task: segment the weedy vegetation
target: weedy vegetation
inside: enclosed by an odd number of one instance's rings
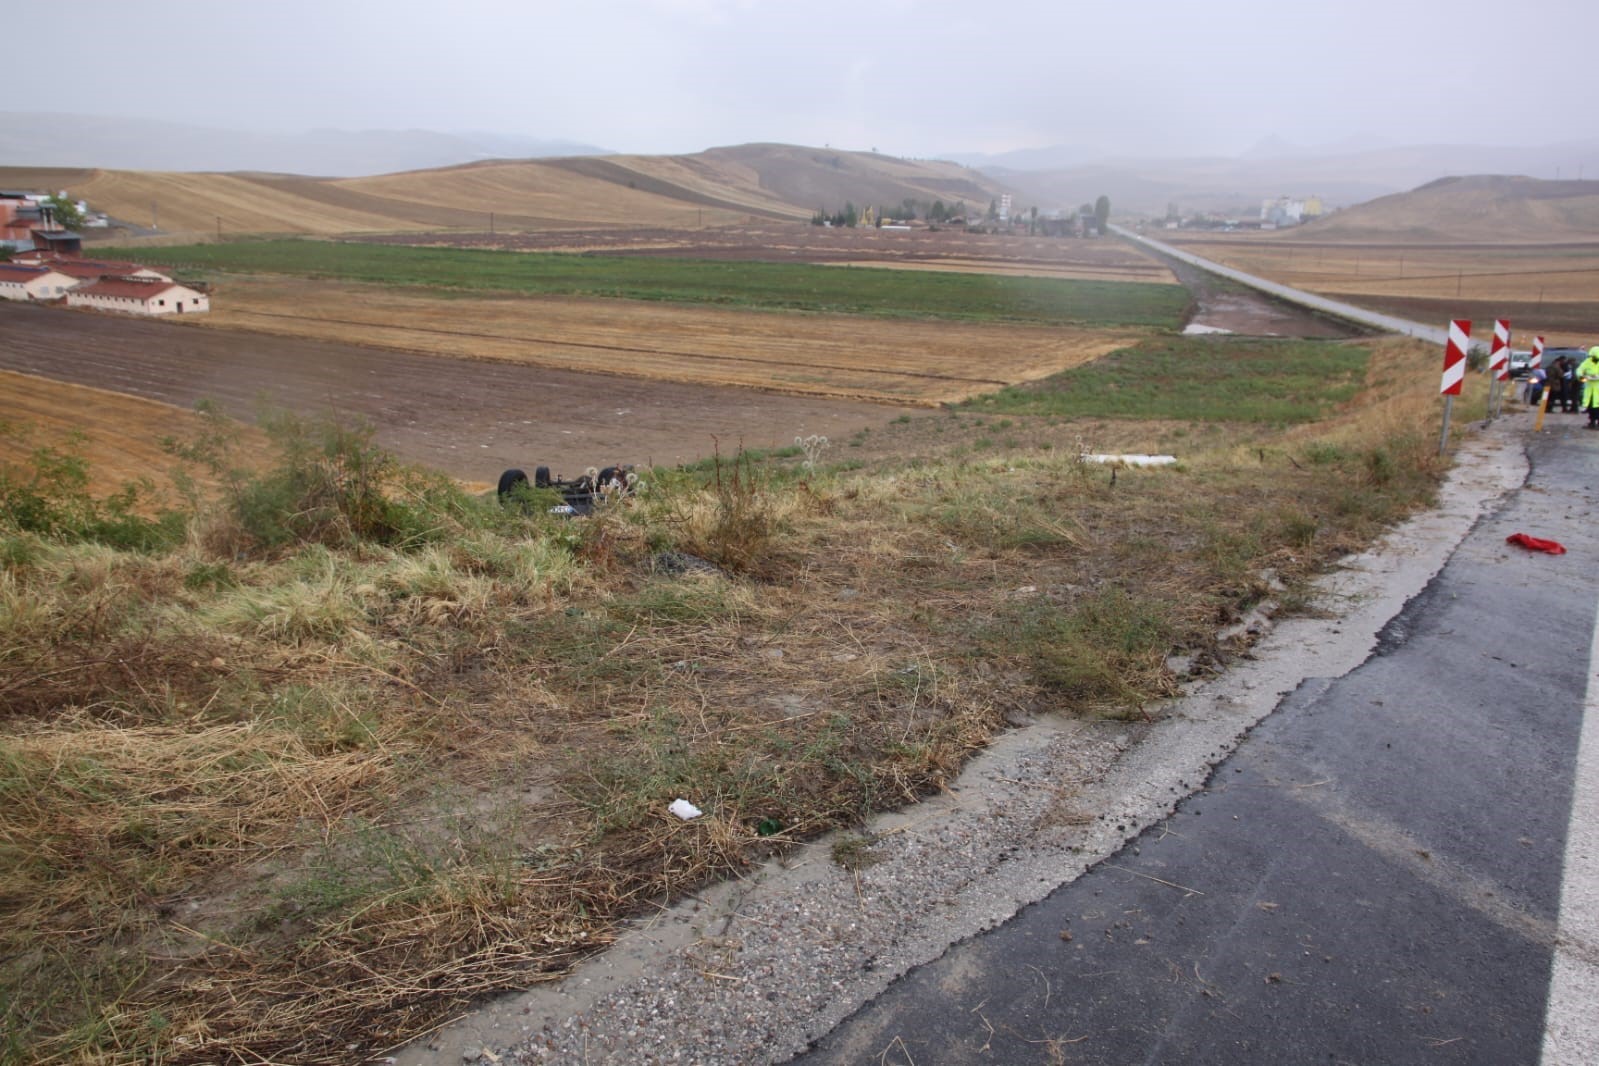
[[[938,789],[1014,715],[1053,713],[1158,721],[1178,651],[1195,674],[1221,668],[1239,649],[1216,634],[1286,583],[1290,600],[1319,569],[1430,499],[1440,473],[1432,358],[1410,342],[1304,345],[1171,339],[985,402],[880,426],[839,464],[816,444],[761,457],[737,449],[698,467],[644,472],[644,490],[576,521],[549,514],[537,493],[504,506],[392,461],[361,428],[272,418],[275,459],[245,465],[223,419],[167,449],[190,474],[183,508],[147,514],[136,489],[95,497],[72,454],[45,449],[0,477],[0,1063],[348,1062],[427,1030],[479,994],[553,978],[612,939],[626,917],[815,836]],[[1083,451],[1176,451],[1176,468],[1111,471],[1080,461]],[[871,862],[866,837],[844,837],[834,854],[857,870]],[[666,811],[681,796],[706,812],[688,823]]]

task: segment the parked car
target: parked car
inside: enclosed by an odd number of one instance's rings
[[[1587,353],[1585,349],[1573,347],[1544,348],[1539,365],[1547,371],[1556,358],[1563,355],[1573,362],[1580,364],[1586,357]],[[1512,350],[1509,357],[1509,373],[1512,378],[1523,378],[1530,372],[1531,351]]]

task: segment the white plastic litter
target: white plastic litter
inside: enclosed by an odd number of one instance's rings
[[[701,816],[703,812],[694,805],[685,799],[679,798],[673,801],[668,808],[670,812],[685,821]]]
[[[1176,457],[1171,455],[1129,454],[1111,454],[1095,453],[1082,455],[1082,461],[1101,464],[1112,464],[1141,467],[1174,465],[1177,461]]]

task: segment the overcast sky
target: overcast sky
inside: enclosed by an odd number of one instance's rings
[[[1599,136],[1599,3],[1594,0],[1337,0],[1316,4],[1260,0],[1019,0],[1010,4],[905,0],[572,0],[568,2],[285,0],[84,0],[35,12],[28,33],[13,19],[2,109],[137,116],[232,128],[296,132],[312,128],[480,131],[577,141],[625,152],[668,153],[758,140],[878,150],[909,156],[1075,144],[1106,153],[1236,155],[1268,135],[1316,147],[1354,137],[1409,143],[1537,144]]]

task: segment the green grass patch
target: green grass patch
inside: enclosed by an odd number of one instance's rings
[[[1324,417],[1354,397],[1364,381],[1369,354],[1365,347],[1337,342],[1213,337],[1164,337],[1149,340],[1039,382],[1009,388],[968,402],[973,410],[1070,417],[1105,417],[1191,421],[1232,421],[1280,425],[1312,421]]]
[[[128,254],[172,269],[276,274],[415,287],[533,295],[608,297],[759,309],[1023,323],[1175,327],[1189,303],[1186,289],[1169,285],[843,267],[801,264],[445,249],[304,240],[275,240],[131,250],[105,249],[104,255]]]
[[[996,650],[1024,652],[1036,683],[1055,697],[1084,708],[1113,709],[1139,705],[1159,688],[1162,665],[1178,627],[1170,604],[1156,597],[1109,586],[1091,592],[1064,608],[1027,603],[984,635]]]

